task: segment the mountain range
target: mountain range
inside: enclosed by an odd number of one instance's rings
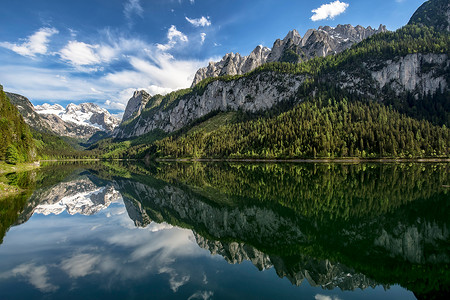
[[[26,123],[34,129],[39,131],[50,132],[60,136],[64,136],[78,139],[87,140],[97,132],[102,131],[109,133],[120,123],[119,119],[113,116],[105,109],[101,108],[97,105],[92,103],[82,103],[77,105],[72,103],[65,108],[58,104],[52,105],[46,103],[42,105],[35,106],[24,96],[12,93],[6,93],[10,100],[20,111]]]
[[[296,29],[292,30],[282,39],[277,39],[274,43],[272,49],[259,45],[247,56],[242,56],[238,53],[228,53],[218,62],[210,62],[208,66],[200,69],[196,73],[191,87],[193,87],[198,83],[207,78],[228,75],[241,75],[247,73],[268,62],[282,62],[299,63],[315,57],[322,57],[339,53],[349,48],[354,44],[359,42],[366,38],[378,33],[387,32],[386,27],[381,24],[377,30],[370,27],[365,28],[359,25],[355,27],[349,24],[334,27],[326,26],[308,30],[303,38],[300,35]]]

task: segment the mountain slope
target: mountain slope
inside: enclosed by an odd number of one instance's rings
[[[446,0],[430,0],[422,4],[416,11],[411,18],[408,24],[411,25],[423,25],[433,27],[437,30],[445,31],[450,32],[450,1]]]
[[[29,126],[24,121],[18,110],[10,101],[3,90],[3,86],[0,85],[0,136],[1,140],[0,147],[0,160],[5,160],[10,163],[16,163],[30,161],[34,160],[36,157],[36,147],[31,134]]]
[[[369,38],[342,53],[324,58],[317,58],[301,64],[281,63],[268,63],[242,76],[227,76],[216,78],[209,78],[196,85],[193,89],[181,90],[168,95],[158,102],[152,101],[150,107],[148,104],[139,116],[130,122],[122,123],[114,132],[116,137],[127,138],[144,134],[158,129],[169,133],[180,129],[194,121],[216,111],[239,110],[252,113],[267,110],[286,101],[297,103],[303,101],[307,95],[302,93],[309,85],[326,83],[362,98],[388,102],[400,108],[404,112],[414,112],[414,107],[419,107],[431,119],[438,117],[438,124],[450,124],[448,104],[449,80],[447,75],[450,71],[450,62],[448,58],[450,39],[448,34],[436,32],[428,28],[410,25],[395,32],[379,34]],[[409,98],[417,100],[422,99],[427,95],[440,95],[440,104],[443,108],[425,105],[423,101],[405,101]]]

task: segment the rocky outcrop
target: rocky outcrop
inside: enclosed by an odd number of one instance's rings
[[[448,77],[443,74],[450,74],[450,61],[447,54],[426,54],[414,53],[392,60],[385,61],[382,64],[378,63],[367,65],[372,77],[378,84],[381,89],[388,84],[398,93],[402,91],[416,91],[421,94],[433,93],[438,90],[443,91],[447,89]]]
[[[387,28],[382,25],[377,29],[372,29],[370,26],[366,28],[359,26],[354,27],[348,24],[335,27],[326,26],[308,30],[303,38],[300,35],[296,29],[289,32],[284,39],[277,39],[274,43],[272,49],[258,45],[248,56],[241,56],[240,54],[228,53],[218,62],[210,62],[208,66],[200,69],[196,73],[192,85],[193,87],[202,80],[206,78],[227,75],[241,75],[253,70],[258,67],[267,62],[275,62],[279,61],[292,62],[298,62],[307,60],[316,57],[323,57],[341,52],[349,48],[355,43],[359,42],[366,38],[378,33],[385,32]]]
[[[29,99],[21,95],[13,93],[6,92],[6,94],[9,98],[14,106],[18,109],[24,120],[29,126],[37,130],[42,131],[48,131],[53,132],[52,128],[49,122],[40,116],[35,109],[33,105],[29,100]]]
[[[266,47],[259,45],[247,56],[242,56],[238,53],[228,53],[223,57],[221,61],[217,62],[210,62],[208,66],[200,69],[195,74],[192,86],[194,86],[205,78],[222,76],[225,75],[241,75],[246,73],[260,66],[266,62],[268,57],[270,53],[270,49]]]
[[[141,113],[143,109],[144,109],[150,98],[150,96],[146,91],[142,90],[138,91],[135,91],[133,95],[129,100],[128,102],[122,118],[122,122],[125,122],[131,119],[138,117]]]
[[[268,74],[264,73],[251,78],[242,78],[238,80],[226,82],[224,81],[215,81],[208,85],[202,94],[198,93],[184,97],[167,109],[155,109],[152,114],[146,114],[145,118],[138,116],[137,121],[127,126],[120,126],[114,132],[116,137],[121,138],[125,138],[141,135],[156,129],[160,129],[169,132],[179,129],[187,125],[194,120],[208,114],[213,111],[221,111],[242,109],[243,110],[253,112],[270,108],[275,104],[284,100],[291,99],[306,77],[302,75],[293,76],[288,74],[272,73]]]

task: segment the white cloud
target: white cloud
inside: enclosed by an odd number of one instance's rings
[[[124,5],[124,13],[126,17],[126,18],[131,19],[134,14],[139,16],[142,17],[143,15],[143,9],[140,3],[140,0],[128,0]]]
[[[40,29],[32,35],[26,38],[24,42],[20,44],[5,42],[0,42],[0,46],[11,50],[23,56],[35,57],[37,53],[43,55],[47,53],[48,48],[49,38],[53,35],[58,33],[58,29],[46,27]]]
[[[203,44],[205,40],[206,36],[206,33],[202,33],[200,34],[201,38],[201,44]]]
[[[97,255],[87,254],[76,254],[70,258],[66,259],[61,262],[61,269],[65,271],[70,277],[74,278],[83,277],[87,275],[95,272],[95,265],[101,261],[101,257]]]
[[[59,53],[62,59],[66,60],[72,64],[81,66],[86,65],[92,65],[100,63],[101,61],[95,50],[98,46],[87,44],[83,42],[74,41],[70,41]]]
[[[59,54],[62,59],[70,63],[75,66],[88,66],[95,65],[112,61],[118,54],[119,50],[110,46],[106,45],[93,45],[82,42],[76,41],[70,41],[64,48],[60,50]],[[83,69],[79,69],[79,71],[91,71],[99,69],[97,68],[87,68]]]
[[[212,25],[211,24],[211,20],[210,22],[209,17],[207,18],[206,19],[203,15],[201,18],[195,19],[191,19],[187,17],[184,18],[191,24],[196,27],[204,27]]]
[[[172,49],[179,41],[182,42],[188,42],[188,37],[184,34],[181,32],[177,30],[175,25],[172,25],[169,29],[167,35],[168,42],[165,44],[157,44],[157,48],[162,51],[166,51]]]
[[[91,44],[75,40],[68,43],[56,54],[65,62],[75,68],[68,68],[64,65],[56,69],[50,69],[43,67],[31,67],[22,65],[4,64],[0,65],[0,82],[4,85],[6,90],[27,96],[33,102],[58,102],[69,99],[77,103],[86,101],[93,102],[107,109],[124,110],[128,101],[136,89],[144,89],[151,94],[166,94],[177,89],[189,87],[197,70],[212,60],[218,60],[213,57],[203,60],[180,60],[165,52],[157,45],[147,43],[140,39],[118,36],[109,31],[104,31],[96,44]],[[168,42],[165,46],[169,48],[188,42],[187,36],[172,26],[167,33]],[[107,67],[111,62],[120,62],[120,69],[110,72]],[[102,73],[90,74],[86,77],[82,73],[102,70],[103,66],[108,72]],[[202,35],[197,40],[201,39]]]
[[[190,0],[190,3],[193,4],[195,3],[195,0]]]
[[[0,274],[0,278],[7,278],[21,276],[26,278],[29,282],[33,286],[43,292],[52,292],[57,290],[59,287],[50,283],[50,279],[48,274],[48,270],[46,266],[37,266],[33,263],[28,264],[23,264],[16,267],[9,272],[5,274]]]
[[[344,2],[340,2],[339,0],[326,4],[322,4],[319,8],[311,10],[314,14],[311,18],[312,21],[317,21],[327,19],[333,19],[337,16],[341,14],[346,10],[349,5],[349,4]]]

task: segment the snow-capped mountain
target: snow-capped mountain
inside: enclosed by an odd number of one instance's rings
[[[44,104],[35,106],[36,112],[42,115],[55,115],[62,119],[63,121],[76,124],[75,125],[93,127],[102,131],[111,132],[115,127],[119,125],[120,121],[119,119],[113,116],[105,109],[101,108],[97,105],[92,103],[82,103],[78,105],[71,103],[64,109],[60,104],[51,105],[46,103]]]

